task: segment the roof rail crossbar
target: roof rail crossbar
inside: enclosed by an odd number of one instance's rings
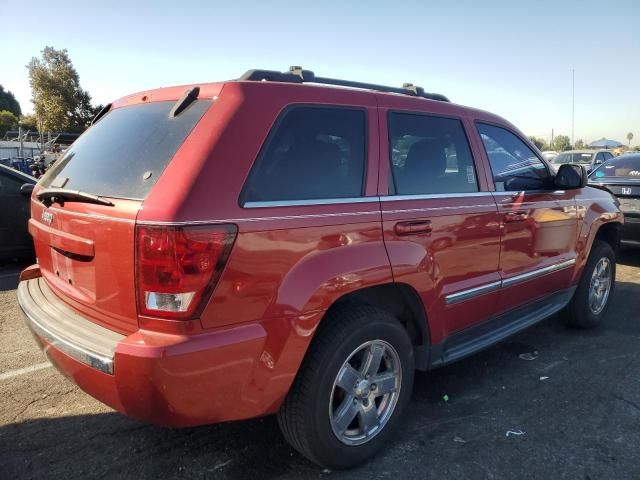
[[[238,80],[261,81],[270,81],[294,83],[312,83],[357,88],[390,93],[396,93],[420,97],[428,99],[446,102],[451,101],[445,96],[440,94],[425,92],[423,88],[414,85],[410,83],[405,83],[402,88],[386,86],[361,82],[315,76],[314,72],[309,70],[305,70],[298,66],[291,66],[288,72],[283,72],[268,70],[253,69],[245,72]]]

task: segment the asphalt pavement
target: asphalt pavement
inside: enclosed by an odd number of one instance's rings
[[[386,447],[379,456],[362,467],[348,472],[329,472],[305,460],[283,441],[273,417],[241,422],[186,429],[163,429],[130,420],[86,395],[48,364],[24,325],[15,296],[18,266],[0,267],[0,479],[45,478],[60,479],[115,478],[315,479],[319,478],[348,479],[408,478],[431,479],[640,479],[640,249],[624,249],[619,260],[617,284],[604,326],[591,331],[569,330],[555,317],[468,359],[429,373],[418,373],[405,424],[397,440]]]

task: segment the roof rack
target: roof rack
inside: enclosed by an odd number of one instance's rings
[[[321,77],[316,76],[313,71],[305,70],[299,66],[291,66],[287,72],[254,69],[246,71],[238,80],[261,81],[269,81],[295,83],[313,83],[366,89],[384,92],[404,94],[434,100],[446,102],[451,102],[446,96],[435,93],[428,93],[421,87],[408,83],[403,84],[402,88],[392,87],[361,82]]]

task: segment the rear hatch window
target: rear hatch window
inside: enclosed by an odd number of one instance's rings
[[[107,114],[76,141],[43,179],[42,187],[62,187],[73,190],[78,190],[100,196],[141,200],[145,198],[177,150],[212,103],[212,100],[197,100],[175,117],[170,116],[174,101],[137,104],[115,109]]]

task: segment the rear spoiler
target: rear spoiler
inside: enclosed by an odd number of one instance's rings
[[[92,120],[90,124],[90,126],[92,126],[96,123],[109,111],[112,106],[112,103],[108,103],[108,104],[104,106]]]

